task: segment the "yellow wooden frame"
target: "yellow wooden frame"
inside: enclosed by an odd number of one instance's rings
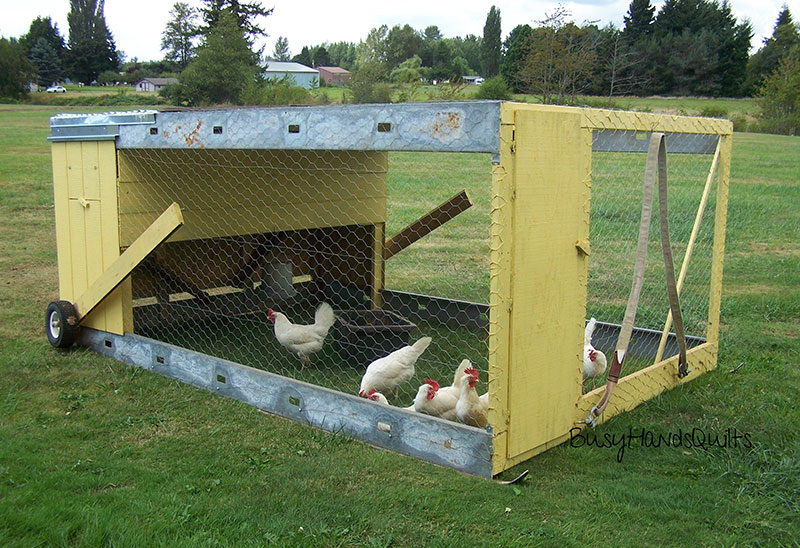
[[[631,130],[716,135],[720,136],[712,270],[709,297],[707,342],[688,351],[690,374],[680,380],[677,376],[677,357],[672,357],[622,378],[600,423],[716,367],[725,229],[730,166],[732,125],[728,120],[506,103],[501,106],[500,153],[492,178],[489,368],[490,405],[489,418],[493,431],[493,471],[494,475],[568,439],[573,427],[585,428],[584,421],[605,387],[581,395],[581,369],[588,266],[592,131],[597,130]],[[546,286],[547,295],[536,289]]]
[[[732,124],[726,120],[514,103],[500,103],[499,145],[492,169],[489,336],[489,420],[493,434],[492,472],[496,474],[566,440],[572,427],[580,426],[600,396],[601,388],[582,396],[580,368],[588,273],[592,140],[594,130],[612,130],[719,135],[716,206],[706,343],[688,351],[690,375],[678,380],[673,357],[622,378],[601,422],[716,367],[732,134]],[[60,297],[87,309],[80,296],[89,293],[91,303],[99,299],[89,289],[107,270],[116,283],[121,271],[111,266],[173,199],[182,204],[186,224],[171,237],[171,241],[207,239],[222,236],[358,225],[365,230],[347,244],[361,251],[350,275],[369,290],[374,308],[381,306],[386,250],[386,176],[389,154],[385,151],[320,151],[282,150],[263,157],[257,150],[240,150],[239,155],[266,168],[287,158],[316,160],[326,185],[312,185],[309,178],[291,174],[283,184],[260,184],[239,173],[224,181],[234,191],[218,192],[208,212],[180,199],[215,189],[219,180],[201,180],[179,169],[138,169],[141,162],[190,162],[197,156],[225,159],[226,150],[117,150],[114,141],[53,141],[52,151]],[[133,330],[131,281],[127,279],[82,320],[82,325],[120,335]],[[219,213],[236,220],[222,234],[203,220]],[[253,208],[248,196],[257,194],[275,206],[271,212]],[[340,189],[361,184],[358,200],[342,202]],[[341,166],[360,173],[360,184],[346,174],[331,173],[330,166]],[[167,184],[173,197],[156,192]]]

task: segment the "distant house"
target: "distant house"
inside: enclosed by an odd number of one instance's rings
[[[158,91],[164,87],[171,84],[179,84],[178,78],[170,77],[168,78],[146,78],[138,82],[135,87],[136,91],[147,92]]]
[[[294,81],[295,85],[308,89],[312,88],[312,81],[316,80],[318,84],[320,73],[316,70],[296,62],[284,62],[270,61],[265,71],[265,77],[268,79],[279,79],[287,77]]]
[[[338,66],[335,67],[331,66],[318,66],[317,69],[319,72],[320,78],[328,84],[337,85],[343,85],[350,81],[352,77],[351,72]]]
[[[475,84],[479,85],[484,83],[484,78],[480,76],[476,75],[466,75],[462,77],[463,82],[467,84]]]

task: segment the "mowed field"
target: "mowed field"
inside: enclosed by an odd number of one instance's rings
[[[0,546],[796,546],[800,537],[800,411],[797,404],[800,356],[800,139],[744,133],[734,134],[719,365],[717,369],[593,430],[597,443],[582,439],[561,445],[503,474],[505,479],[529,468],[532,474],[520,485],[505,486],[369,447],[363,443],[258,412],[252,407],[83,351],[56,352],[47,344],[42,325],[45,306],[58,296],[48,117],[69,107],[0,105]],[[469,242],[485,246],[485,237],[468,231],[430,240],[453,249],[447,260],[419,280],[400,263],[391,273],[399,284],[424,291],[455,275],[442,292],[479,300],[486,279],[472,277],[464,265],[482,261]],[[634,438],[624,445],[607,442],[643,432],[666,436],[691,431],[695,444],[678,447],[646,447]],[[412,178],[390,188],[398,228],[417,212],[401,209],[425,188]],[[389,158],[396,165],[415,163],[412,156]]]

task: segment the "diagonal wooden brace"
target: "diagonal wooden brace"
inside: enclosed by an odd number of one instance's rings
[[[464,190],[438,206],[393,236],[386,240],[384,250],[384,260],[388,259],[394,255],[472,206],[473,204],[467,192]]]
[[[84,318],[107,296],[122,283],[135,267],[141,263],[160,244],[172,235],[184,222],[179,205],[174,202],[106,269],[73,304],[77,312],[79,321]]]

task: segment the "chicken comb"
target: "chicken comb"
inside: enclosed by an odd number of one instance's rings
[[[377,389],[375,387],[368,392],[366,397],[369,399],[373,399],[372,398],[375,394],[377,391]]]
[[[435,380],[430,379],[426,379],[424,382],[434,388],[435,391],[438,391],[440,387],[439,383]]]
[[[464,374],[477,378],[479,377],[479,371],[474,368],[468,368],[464,370]]]

